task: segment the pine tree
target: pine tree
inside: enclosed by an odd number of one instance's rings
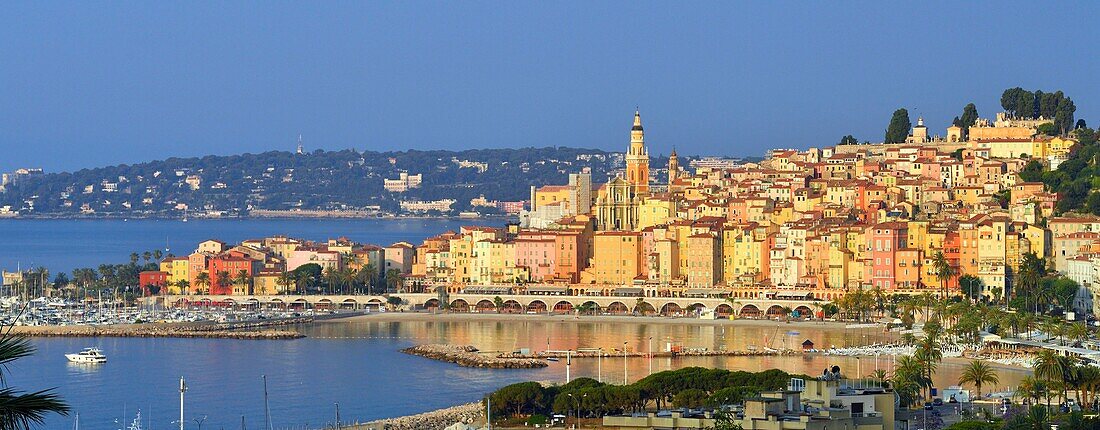
[[[906,108],[898,108],[893,114],[885,135],[885,143],[900,143],[905,142],[911,128],[911,122]]]

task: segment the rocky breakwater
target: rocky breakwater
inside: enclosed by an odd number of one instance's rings
[[[301,318],[268,323],[255,321],[230,323],[157,323],[106,325],[40,326],[14,326],[11,333],[36,337],[151,337],[196,338],[250,339],[263,340],[294,339],[306,337],[295,331],[268,329],[272,326],[310,322],[309,318]]]
[[[477,348],[467,345],[424,344],[400,350],[404,353],[456,364],[467,367],[488,368],[538,368],[547,367],[548,363],[542,359],[501,356],[489,356],[480,354]]]
[[[441,430],[456,423],[484,423],[483,406],[479,403],[469,403],[420,414],[375,421],[364,424],[351,425],[343,428],[349,430]]]

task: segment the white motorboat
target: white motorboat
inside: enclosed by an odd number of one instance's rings
[[[94,348],[86,348],[78,353],[72,353],[64,355],[70,362],[79,363],[93,363],[95,364],[107,362],[107,357],[100,349],[92,347]]]

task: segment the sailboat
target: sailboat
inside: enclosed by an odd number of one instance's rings
[[[144,430],[141,423],[142,419],[140,410],[138,410],[135,418],[129,426],[124,430]]]

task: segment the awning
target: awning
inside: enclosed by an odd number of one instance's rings
[[[685,295],[694,296],[708,296],[725,294],[729,293],[727,291],[719,289],[689,289],[685,291]]]
[[[512,290],[511,287],[499,286],[471,286],[463,289],[463,293],[470,294],[511,294]]]
[[[534,286],[526,288],[527,292],[532,293],[543,293],[564,294],[568,292],[568,287],[560,286]]]
[[[641,296],[644,290],[642,288],[632,287],[622,287],[613,289],[613,295],[622,296]]]

